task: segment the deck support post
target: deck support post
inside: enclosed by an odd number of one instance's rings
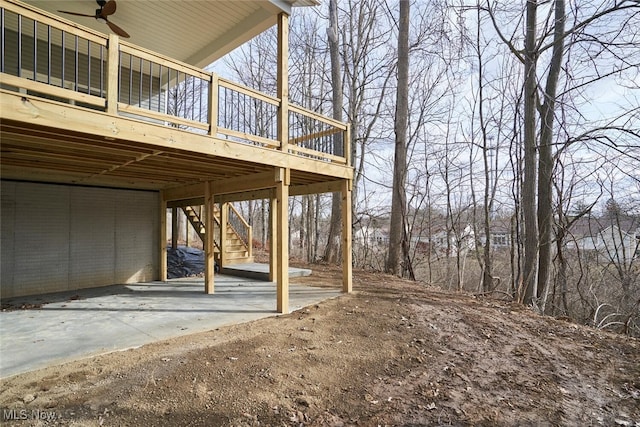
[[[271,219],[272,237],[276,240],[272,244],[272,250],[275,245],[275,255],[271,259],[270,274],[274,274],[277,282],[277,312],[282,313],[289,313],[289,274],[288,261],[289,255],[288,204],[290,177],[290,170],[286,168],[276,168],[275,173],[275,197],[272,201],[271,213],[276,217]],[[280,101],[280,107],[278,111],[278,121],[277,128],[281,151],[288,153],[289,128],[288,69],[289,47],[289,18],[287,14],[279,13],[277,24],[278,43],[277,56],[277,95]]]
[[[118,93],[119,89],[118,85],[119,81],[119,76],[118,72],[119,68],[119,36],[110,33],[108,43],[107,72],[107,88],[106,92],[107,97],[106,108],[107,113],[111,115],[117,115],[118,111]]]
[[[219,244],[220,256],[220,268],[226,267],[228,263],[228,249],[227,232],[229,217],[229,203],[223,201],[220,205],[220,240]]]
[[[159,279],[162,281],[167,281],[167,202],[162,191],[158,194],[160,194],[159,212],[160,216],[159,220]]]
[[[171,245],[173,250],[176,250],[178,245],[178,211],[177,207],[172,207],[171,209],[172,223],[171,231],[172,229],[171,241]],[[188,235],[188,231],[187,229],[187,233]]]
[[[205,203],[204,207],[205,233],[205,293],[210,295],[214,293],[215,256],[214,215],[214,202],[213,185],[211,181],[205,181]]]
[[[269,280],[274,283],[277,279],[277,273],[278,269],[276,253],[277,253],[277,199],[275,193],[275,188],[270,191],[271,194],[269,206],[269,267],[270,265],[269,274]]]
[[[288,94],[288,69],[289,43],[288,39],[289,35],[289,23],[287,14],[283,13],[278,15],[278,60],[277,71],[277,95],[280,100],[280,107],[278,111],[278,137],[280,144],[280,150],[286,153],[288,152],[289,131],[288,102],[289,104]]]
[[[342,198],[341,202],[342,218],[342,264],[343,282],[342,291],[346,293],[352,292],[352,213],[352,202],[351,198],[352,188],[352,180],[346,179],[342,181],[342,187],[341,194]]]
[[[218,110],[219,106],[218,102],[219,96],[219,79],[216,74],[212,74],[209,91],[209,97],[208,120],[210,127],[209,131],[209,135],[213,136],[217,136],[218,130]]]
[[[280,313],[289,313],[289,249],[288,245],[289,241],[288,218],[288,199],[289,193],[290,173],[289,169],[280,168],[276,170],[276,196],[277,204],[276,221],[277,225],[276,230],[277,246],[276,255],[277,273],[276,277],[277,287],[277,311]]]

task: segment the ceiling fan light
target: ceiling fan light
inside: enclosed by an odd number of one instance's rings
[[[101,9],[95,9],[95,13],[92,15],[82,13],[60,10],[59,12],[76,16],[95,18],[99,22],[108,25],[111,31],[124,38],[130,38],[129,34],[121,28],[108,20],[108,16],[113,15],[116,11],[116,0],[96,0]]]

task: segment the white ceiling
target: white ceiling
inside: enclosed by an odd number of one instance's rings
[[[291,13],[291,6],[304,6],[318,4],[317,0],[126,0],[117,0],[117,11],[109,17],[109,21],[117,25],[130,34],[128,42],[199,67],[205,67],[230,51],[277,23],[277,15],[281,12]],[[99,22],[92,17],[82,17],[59,13],[62,10],[93,15],[99,7],[95,0],[26,0],[27,3],[81,25],[105,33],[110,31],[106,24]]]

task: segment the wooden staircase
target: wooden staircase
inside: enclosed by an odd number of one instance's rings
[[[214,213],[214,217],[216,229],[213,231],[214,239],[214,257],[218,266],[253,262],[253,258],[251,245],[252,237],[252,232],[251,227],[231,204],[225,203],[220,208],[218,204],[215,205]],[[181,208],[190,223],[204,244],[207,232],[202,215],[204,208],[203,206],[185,206]],[[225,229],[224,235],[224,239],[221,239],[220,229]],[[222,227],[223,222],[226,227]]]
[[[183,212],[186,216],[189,222],[194,229],[197,233],[203,243],[205,242],[206,232],[204,223],[200,215],[200,211],[196,211],[195,207],[189,206],[185,206],[181,208]],[[216,241],[216,248],[219,252],[219,248]]]

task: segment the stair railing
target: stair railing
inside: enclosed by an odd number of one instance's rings
[[[229,224],[245,247],[250,258],[252,255],[252,228],[232,204],[227,203],[223,206],[227,206],[228,212],[228,216],[227,214]]]
[[[201,205],[196,208],[192,206],[188,206],[184,207],[181,207],[190,224],[196,231],[204,244],[204,236],[206,232],[202,218],[203,210]],[[217,249],[220,250],[220,220],[218,216],[214,214],[214,219],[215,229],[213,230],[214,244]]]

